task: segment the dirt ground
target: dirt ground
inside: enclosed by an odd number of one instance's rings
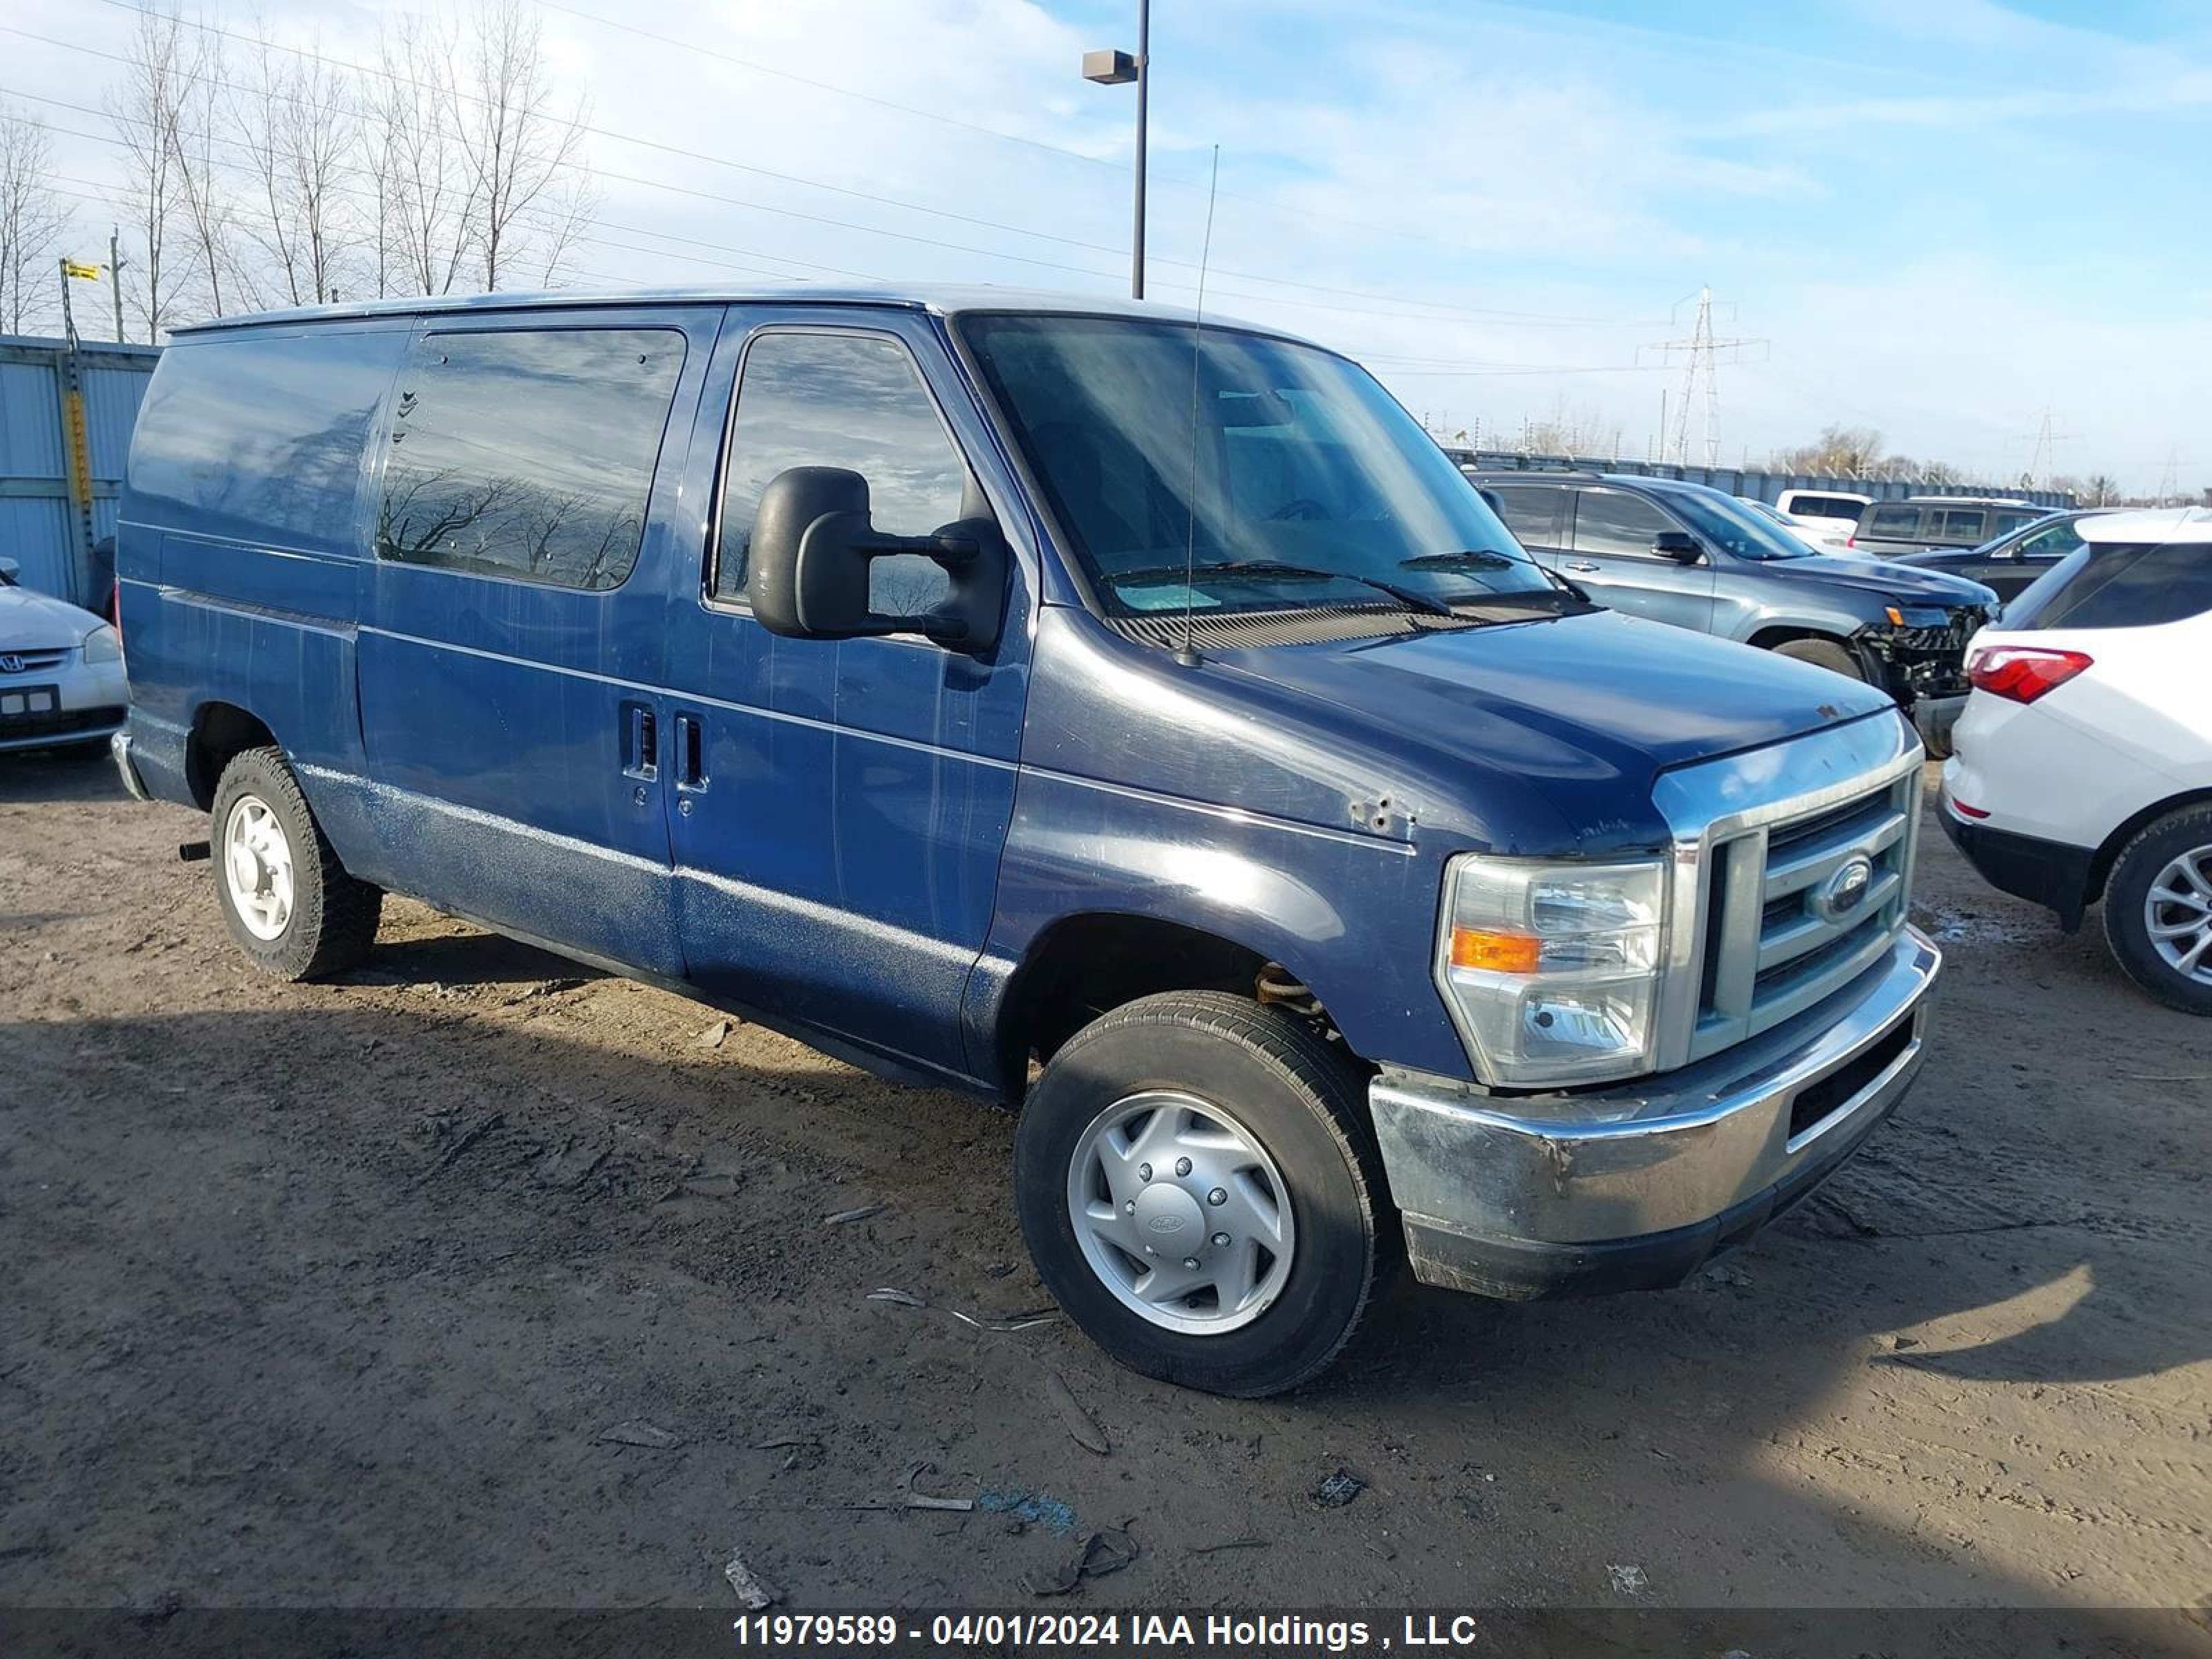
[[[2154,1006],[2123,980],[2094,932],[2069,940],[2040,913],[1986,890],[1929,825],[1918,917],[1949,953],[1932,1059],[1901,1113],[1816,1200],[1678,1291],[1519,1309],[1407,1288],[1342,1374],[1300,1395],[1255,1405],[1197,1396],[1121,1372],[1063,1322],[977,1329],[1043,1305],[1007,1202],[1011,1120],[962,1099],[890,1086],[742,1023],[707,1047],[717,1015],[393,901],[369,965],[343,983],[293,988],[252,976],[218,923],[207,866],[176,860],[204,820],[124,799],[104,762],[0,758],[0,1604],[732,1607],[722,1568],[736,1551],[793,1606],[1022,1604],[1088,1532],[1127,1522],[1142,1555],[1076,1593],[1084,1606],[1449,1604],[1650,1607],[2200,1606],[2212,1586],[2212,1024]],[[1054,1370],[1105,1430],[1110,1453],[1078,1446],[1046,1391]],[[1341,1468],[1367,1484],[1342,1508],[1316,1507],[1316,1486]],[[901,1510],[908,1492],[981,1499],[968,1513]]]

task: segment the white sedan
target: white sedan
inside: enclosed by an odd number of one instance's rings
[[[2185,1012],[2212,1016],[2212,695],[2207,694],[2203,665],[2212,659],[2212,509],[2116,513],[2080,521],[2084,545],[2021,592],[1969,646],[1968,674],[1973,689],[1953,735],[1956,752],[1944,767],[1940,817],[1948,834],[1992,885],[2053,908],[2069,932],[2101,897],[2106,940],[2121,967],[2153,997]]]
[[[129,693],[116,629],[92,612],[19,586],[15,562],[0,557],[0,751],[103,742],[125,723]]]

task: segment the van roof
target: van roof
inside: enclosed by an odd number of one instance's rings
[[[176,327],[172,335],[182,337],[258,326],[386,317],[660,303],[901,307],[942,315],[984,311],[1045,312],[1192,323],[1198,314],[1182,307],[1114,297],[980,285],[838,286],[796,283],[740,288],[718,285],[647,288],[615,290],[563,290],[397,297],[231,316]],[[1207,312],[1206,324],[1295,339],[1287,331]]]

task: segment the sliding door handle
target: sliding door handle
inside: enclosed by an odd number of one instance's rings
[[[690,793],[703,792],[708,785],[703,764],[704,756],[702,724],[699,716],[680,713],[675,716],[674,761],[677,788]]]
[[[624,775],[649,783],[657,778],[659,767],[657,714],[652,705],[627,700],[620,707],[621,733],[620,744],[621,769]]]

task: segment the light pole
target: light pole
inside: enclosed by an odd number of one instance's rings
[[[1085,52],[1082,65],[1084,78],[1103,86],[1135,82],[1137,91],[1133,245],[1131,287],[1133,298],[1144,298],[1147,128],[1147,99],[1149,76],[1149,0],[1139,0],[1137,52],[1134,57],[1116,49]]]

